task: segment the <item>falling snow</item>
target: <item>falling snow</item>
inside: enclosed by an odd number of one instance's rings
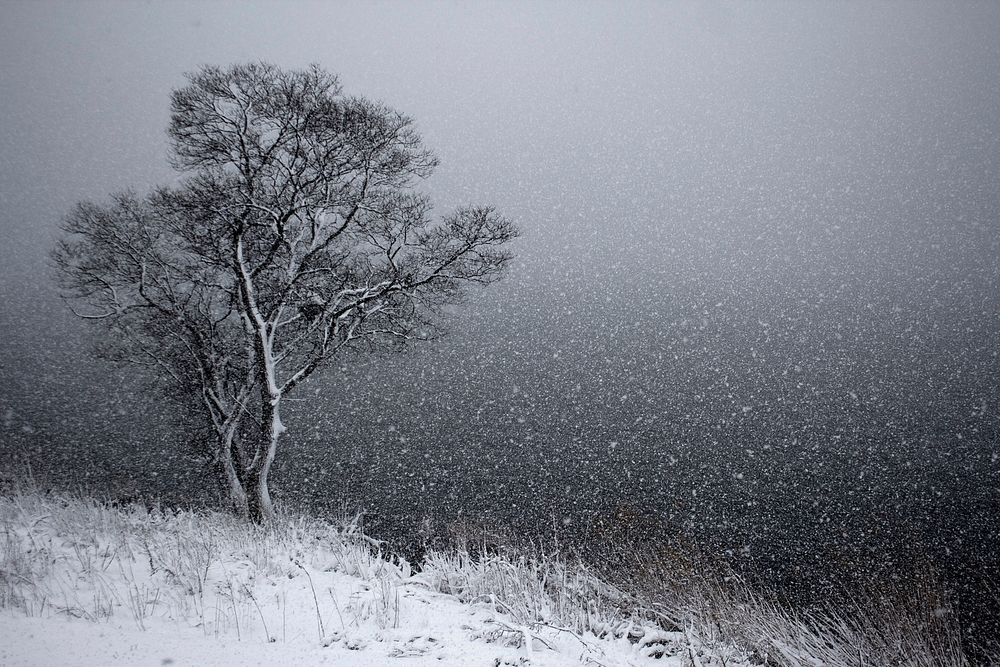
[[[31,473],[40,483],[122,498],[157,496],[173,503],[217,504],[216,482],[190,444],[199,437],[187,411],[154,391],[156,371],[120,367],[96,357],[94,330],[68,312],[53,283],[47,257],[62,219],[77,202],[172,183],[165,138],[170,93],[196,66],[261,59],[296,67],[315,62],[339,74],[347,92],[372,97],[410,114],[442,164],[421,187],[443,212],[469,200],[491,204],[523,229],[508,276],[449,312],[449,334],[399,355],[355,355],[337,361],[283,410],[287,441],[272,476],[277,504],[320,514],[361,511],[370,532],[412,558],[459,522],[496,524],[517,535],[553,538],[600,561],[611,523],[618,537],[645,544],[689,544],[804,605],[825,600],[835,588],[898,579],[918,565],[929,565],[954,593],[969,637],[1000,636],[1000,602],[981,593],[1000,578],[1000,406],[1000,5],[993,3],[895,5],[801,3],[584,5],[277,5],[68,3],[11,3],[0,22],[0,156],[0,438],[0,479]]]

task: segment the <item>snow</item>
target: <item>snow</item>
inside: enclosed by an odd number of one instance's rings
[[[142,630],[123,618],[102,622],[54,616],[35,618],[6,614],[0,623],[0,665],[59,665],[84,667],[110,665],[273,665],[277,664],[363,666],[403,663],[408,666],[431,665],[522,665],[555,666],[580,664],[581,651],[557,643],[555,651],[542,646],[529,654],[524,648],[497,646],[486,641],[491,631],[489,615],[440,596],[431,596],[412,590],[405,594],[406,619],[399,628],[380,629],[364,623],[358,627],[337,628],[328,634],[323,643],[307,635],[301,627],[292,636],[268,643],[260,630],[240,639],[231,631],[209,636],[200,629],[162,619]],[[289,612],[298,625],[308,620],[309,610],[303,605]],[[620,654],[606,664],[637,664]]]
[[[305,518],[270,533],[248,528],[226,514],[148,511],[140,507],[109,508],[90,501],[35,495],[0,499],[3,548],[0,555],[0,665],[340,665],[466,665],[556,667],[581,664],[672,667],[682,665],[681,639],[665,636],[659,628],[625,624],[626,631],[603,635],[563,627],[546,613],[540,597],[531,601],[545,620],[526,620],[498,593],[465,595],[464,600],[438,590],[470,590],[468,572],[451,569],[447,557],[438,557],[436,568],[415,574],[407,561],[382,556],[363,535]],[[673,640],[677,655],[654,659]],[[544,587],[525,585],[524,589],[544,592]],[[451,588],[442,588],[441,577],[448,578]],[[498,563],[510,573],[511,564]]]

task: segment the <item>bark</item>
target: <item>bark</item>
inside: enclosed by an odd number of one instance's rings
[[[258,525],[266,525],[274,522],[275,516],[267,484],[267,476],[266,471],[261,473],[253,472],[248,476],[248,504],[249,520]]]
[[[266,388],[270,383],[265,382],[262,391],[263,416],[262,425],[262,435],[265,446],[264,453],[251,468],[246,487],[249,493],[250,519],[259,524],[267,524],[273,522],[276,517],[269,491],[269,473],[276,454],[279,439],[285,428],[280,419],[280,395],[273,396]]]
[[[223,434],[220,446],[219,465],[222,485],[226,492],[229,505],[237,515],[245,519],[250,518],[250,505],[247,491],[244,485],[245,481],[241,477],[239,467],[234,463],[233,452],[233,443],[235,435],[232,429],[227,434]]]

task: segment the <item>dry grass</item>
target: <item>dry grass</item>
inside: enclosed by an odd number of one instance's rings
[[[637,619],[629,609],[628,601],[623,593],[600,579],[583,562],[566,560],[559,555],[513,556],[483,554],[475,556],[465,549],[428,552],[420,575],[434,590],[453,595],[465,602],[487,602],[519,624],[542,623],[562,627],[579,634],[590,633],[599,637],[624,635]]]
[[[273,641],[287,637],[287,602],[266,583],[300,577],[299,592],[306,594],[316,617],[297,631],[327,643],[365,623],[392,629],[400,623],[400,582],[411,581],[493,611],[498,633],[513,641],[529,642],[544,633],[567,633],[589,647],[597,639],[630,643],[641,656],[673,658],[673,664],[713,667],[764,665],[784,667],[970,667],[951,610],[929,580],[906,596],[873,595],[849,607],[795,614],[756,594],[738,578],[714,576],[679,554],[649,558],[630,571],[643,573],[613,584],[579,560],[554,550],[468,549],[468,545],[428,552],[420,573],[413,576],[409,562],[389,557],[350,520],[336,524],[305,517],[287,518],[270,530],[249,526],[226,514],[103,504],[92,499],[23,489],[0,496],[0,606],[32,616],[64,614],[101,623],[122,614],[144,630],[152,621],[166,619],[200,628],[207,634],[230,633]],[[360,577],[366,584],[348,595],[316,582],[325,571]]]
[[[645,573],[632,588],[665,627],[681,628],[717,653],[736,648],[757,664],[779,667],[971,667],[972,663],[963,649],[956,615],[932,576],[928,575],[910,582],[905,590],[870,590],[850,601],[807,612],[797,612],[761,595],[737,576],[695,566],[688,560],[647,558],[641,570]],[[980,664],[1000,666],[1000,655],[995,655]]]
[[[245,524],[228,515],[216,512],[196,512],[138,505],[115,506],[80,496],[44,493],[29,487],[14,490],[0,497],[0,607],[35,616],[62,614],[101,622],[121,613],[131,617],[139,628],[145,629],[150,618],[166,619],[202,628],[206,634],[234,633],[239,637],[251,629],[272,639],[266,614],[271,613],[271,625],[277,627],[276,617],[285,617],[279,600],[264,600],[264,582],[301,577],[301,562],[315,571],[334,571],[376,579],[400,576],[400,569],[383,560],[364,537],[352,531],[352,527],[296,517],[268,530]]]

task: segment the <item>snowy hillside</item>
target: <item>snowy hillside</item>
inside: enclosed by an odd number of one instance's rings
[[[541,562],[497,557],[476,560],[463,552],[430,554],[421,572],[415,574],[407,562],[385,557],[369,539],[346,527],[305,519],[288,522],[270,533],[246,527],[227,515],[101,505],[89,500],[30,492],[0,499],[0,665],[227,665],[231,664],[440,665],[730,665],[751,664],[730,649],[704,644],[690,631],[667,632],[629,610],[623,595],[582,568],[556,560]]]

